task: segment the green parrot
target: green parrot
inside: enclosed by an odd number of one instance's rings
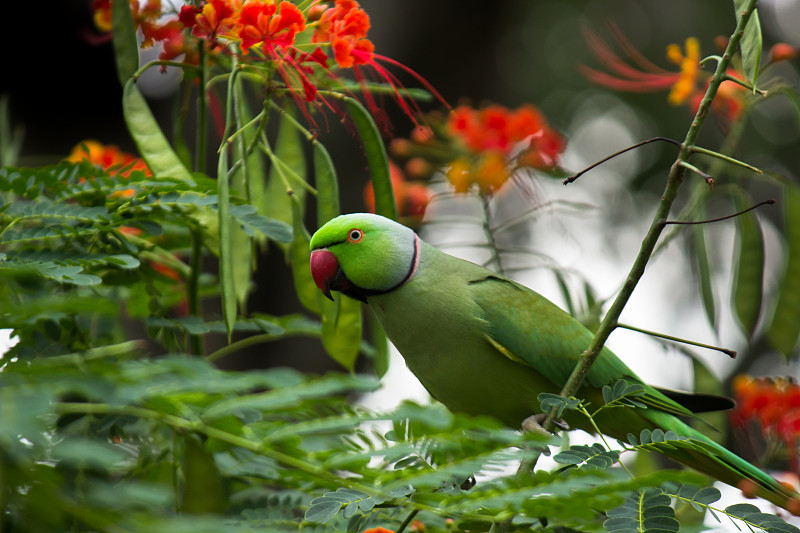
[[[326,222],[312,237],[310,267],[315,284],[329,299],[333,290],[368,304],[390,339],[428,392],[452,411],[493,416],[514,428],[539,411],[538,395],[543,392],[559,393],[594,335],[578,321],[538,293],[488,269],[444,253],[421,240],[411,229],[381,216],[364,213],[343,215]],[[689,438],[694,445],[660,450],[674,459],[733,486],[753,488],[757,494],[782,507],[798,512],[800,496],[752,465],[716,443],[678,418],[699,411],[730,407],[733,403],[725,398],[704,409],[702,404],[713,398],[658,389],[643,383],[615,354],[605,347],[591,368],[577,396],[597,405],[604,404],[601,389],[622,379],[645,388],[644,395],[636,399],[647,405],[646,409],[621,406],[603,410],[594,418],[602,433],[627,442],[629,432],[638,435],[642,429],[670,431]],[[564,419],[572,427],[594,432],[584,415],[566,410]]]

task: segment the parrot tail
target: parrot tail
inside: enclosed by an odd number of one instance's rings
[[[800,515],[800,494],[778,481],[768,474],[710,439],[671,415],[666,415],[663,420],[654,420],[657,426],[667,429],[666,433],[660,429],[642,431],[638,438],[632,434],[628,434],[628,441],[632,444],[644,449],[652,449],[674,460],[741,490],[746,495],[760,497],[796,515]],[[650,415],[666,414],[651,411]]]

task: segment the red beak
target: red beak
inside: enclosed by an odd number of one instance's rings
[[[338,278],[340,270],[338,262],[333,252],[323,249],[311,251],[310,264],[310,268],[313,280],[326,297],[333,301],[331,294],[332,283]]]

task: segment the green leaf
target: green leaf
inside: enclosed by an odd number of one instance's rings
[[[52,455],[54,459],[78,467],[87,467],[106,470],[110,472],[122,472],[134,463],[134,457],[116,446],[94,440],[79,438],[69,438],[58,443],[53,449]]]
[[[784,188],[784,228],[786,243],[786,264],[783,275],[778,287],[778,300],[767,337],[772,347],[784,354],[787,359],[792,357],[800,332],[800,187],[793,183],[787,183]]]
[[[384,143],[374,120],[367,110],[356,100],[349,97],[344,97],[345,103],[362,140],[371,176],[375,198],[375,207],[376,213],[393,220],[398,220],[398,213],[392,186],[388,159]]]
[[[129,80],[124,84],[123,95],[123,113],[127,127],[142,157],[146,162],[151,171],[157,176],[168,177],[182,181],[190,185],[194,185],[194,181],[190,173],[172,149],[151,112],[147,103],[133,81]]]
[[[293,225],[294,236],[289,249],[292,274],[295,291],[300,302],[305,308],[316,314],[321,314],[319,299],[320,292],[312,277],[310,269],[310,251],[309,247],[310,237],[303,223],[303,215],[300,200],[291,196],[294,220]]]
[[[621,506],[611,510],[607,513],[608,519],[603,523],[605,530],[614,533],[678,532],[679,524],[675,517],[674,510],[670,505],[670,498],[657,489],[648,489],[629,496]]]
[[[740,327],[747,338],[752,337],[761,314],[761,300],[764,288],[764,239],[758,219],[754,213],[750,211],[735,218],[739,236],[737,249],[734,258],[736,267],[733,284],[733,307]],[[738,201],[737,210],[747,209],[743,201]]]
[[[62,283],[77,285],[98,285],[103,281],[100,277],[90,274],[83,273],[83,267],[76,265],[64,265],[53,262],[39,262],[35,261],[17,262],[4,260],[4,254],[0,254],[0,273],[7,275],[25,276],[34,275]]]
[[[722,497],[720,490],[714,487],[705,487],[692,496],[693,501],[703,505],[709,505],[717,501]]]
[[[293,187],[289,190],[275,163],[273,162],[270,167],[260,202],[257,195],[253,195],[253,203],[259,206],[259,212],[274,219],[282,221],[288,224],[293,224],[293,203],[298,201],[303,213],[307,194],[306,189],[301,186]],[[273,151],[275,157],[291,168],[298,177],[305,180],[307,173],[307,164],[299,132],[292,120],[291,108],[287,108],[280,114],[278,134]]]
[[[569,398],[555,394],[549,393],[540,393],[537,398],[541,406],[542,412],[549,413],[553,408],[558,409],[555,416],[559,418],[562,416],[565,409],[573,410],[578,408],[581,400],[574,398]]]
[[[213,454],[194,438],[187,437],[183,439],[184,446],[182,471],[184,482],[181,497],[181,511],[190,514],[213,513],[223,513],[228,507],[227,495],[224,486],[224,481],[215,461]]]
[[[219,246],[219,271],[223,315],[227,329],[229,342],[231,337],[236,319],[237,309],[237,300],[232,233],[230,210],[230,196],[226,153],[224,148],[219,157],[218,186],[218,224]]]
[[[736,217],[736,222],[738,241],[734,257],[735,271],[733,275],[733,306],[737,320],[742,331],[747,338],[752,338],[761,313],[763,289],[765,253],[762,230],[758,219],[755,213],[751,211]],[[734,200],[734,204],[737,211],[745,210],[748,206],[743,195],[737,195]]]
[[[341,295],[334,301],[328,300],[321,292],[317,291],[318,302],[321,310],[322,328],[322,344],[328,354],[337,362],[349,371],[353,371],[361,343],[362,331],[361,302]]]
[[[323,498],[314,499],[305,514],[305,520],[314,523],[325,523],[332,519],[338,512],[341,507],[341,502],[334,500]]]
[[[762,33],[757,10],[755,8],[745,27],[744,32],[739,44],[741,54],[744,73],[751,84],[755,93],[756,86],[760,65],[763,45],[762,40]],[[748,0],[734,0],[734,5],[736,20],[739,21],[745,6]]]
[[[319,143],[314,143],[314,158],[315,180],[317,192],[317,222],[319,227],[340,214],[338,182],[334,166],[329,154],[323,145]]]
[[[112,2],[111,6],[112,14],[112,42],[114,50],[118,77],[123,87],[137,70],[139,66],[138,46],[130,2]]]
[[[256,208],[249,204],[230,205],[229,213],[235,220],[241,224],[245,234],[252,236],[256,231],[276,242],[286,244],[291,242],[293,234],[291,226],[282,221],[264,216],[256,212]]]
[[[692,234],[692,251],[695,260],[693,264],[695,271],[695,275],[699,284],[701,300],[707,318],[710,326],[716,330],[717,324],[717,312],[712,282],[708,248],[706,240],[706,235],[704,225],[698,224],[692,226],[691,230]],[[699,214],[700,220],[704,219],[705,210],[701,208]]]

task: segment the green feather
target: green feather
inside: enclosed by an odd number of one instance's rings
[[[540,411],[537,397],[541,392],[559,393],[594,335],[574,318],[537,293],[513,281],[474,264],[448,255],[422,242],[418,266],[410,280],[393,290],[369,296],[367,302],[410,368],[433,397],[454,411],[494,416],[512,427],[519,427],[524,419]],[[588,373],[578,396],[597,406],[604,404],[601,389],[622,379],[644,386],[644,395],[636,398],[648,406],[644,409],[621,406],[604,409],[594,419],[602,432],[622,441],[645,430],[671,431],[689,440],[649,446],[674,459],[734,486],[744,479],[753,480],[764,498],[784,507],[798,496],[763,472],[716,443],[675,416],[692,416],[692,412],[642,381],[611,350],[604,348]],[[389,237],[349,248],[344,255],[330,247],[350,281],[349,267],[360,270],[370,263],[375,271],[388,270],[398,277],[397,266],[384,263],[386,256],[408,257],[399,251],[389,252],[385,249],[408,247],[405,228],[391,221],[374,226],[374,215],[342,215],[321,228],[312,238],[312,247],[322,247],[341,239],[342,228],[364,223]],[[568,412],[564,415],[569,426],[592,432],[593,428],[581,413]],[[407,257],[402,267],[408,272]]]

